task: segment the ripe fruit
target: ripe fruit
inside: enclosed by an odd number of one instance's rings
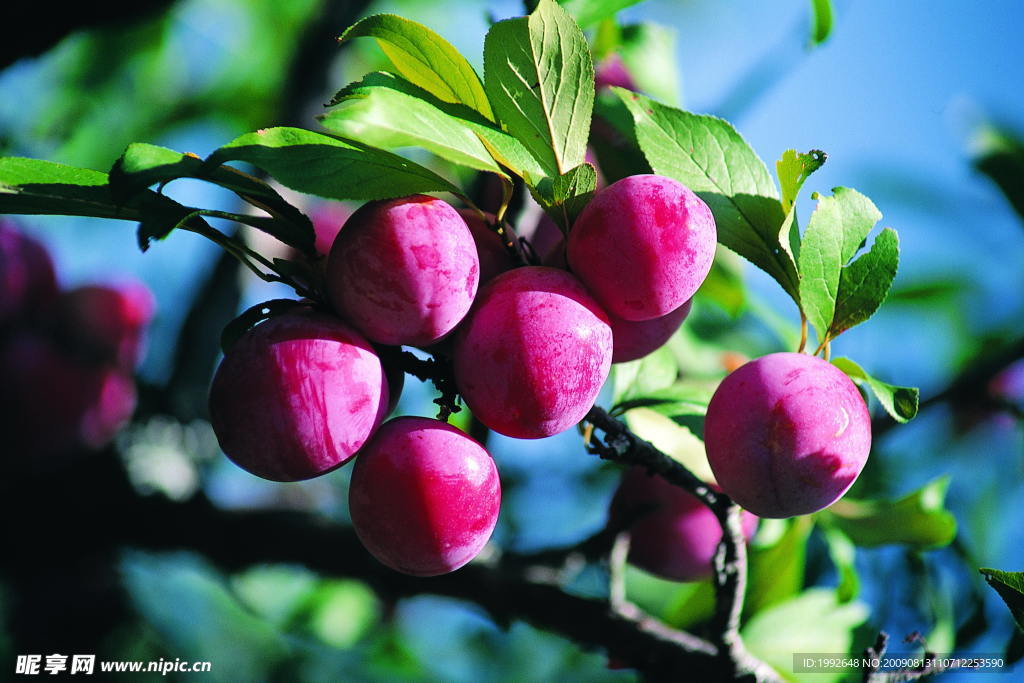
[[[136,281],[129,281],[116,286],[98,285],[88,285],[63,293],[60,298],[59,307],[60,324],[67,337],[102,361],[112,363],[126,370],[131,370],[137,363],[141,354],[143,334],[146,326],[152,317],[154,306],[153,295],[145,285]]]
[[[642,467],[633,467],[625,472],[611,504],[611,519],[613,524],[629,523],[631,519],[635,520],[628,528],[630,532],[630,563],[653,574],[675,581],[693,581],[705,578],[711,574],[711,562],[722,535],[721,526],[714,514],[691,493],[656,476],[651,476]],[[752,537],[757,524],[757,517],[744,510],[742,514],[742,527],[747,540]]]
[[[444,337],[462,320],[472,304],[479,282],[479,262],[473,238],[465,222],[455,209],[443,201],[422,194],[409,197],[367,203],[352,215],[338,234],[328,260],[327,285],[331,301],[340,313],[371,341],[391,345],[429,345]]]
[[[454,365],[456,384],[473,414],[492,430],[517,438],[542,438],[564,431],[586,416],[611,368],[612,334],[607,317],[577,279],[567,272],[545,267],[523,267],[500,275],[482,290],[472,313],[455,338]]]
[[[325,473],[347,462],[381,422],[389,399],[381,363],[368,342],[350,327],[332,316],[303,309],[273,318],[247,331],[226,354],[213,380],[210,395],[210,419],[223,451],[239,466],[260,477],[277,481],[305,480]]]
[[[642,358],[663,345],[675,332],[690,312],[692,300],[688,300],[683,305],[664,316],[644,321],[628,321],[609,314],[614,344],[612,362],[617,363],[630,361]]]
[[[656,175],[634,175],[618,181],[598,192],[577,219],[570,233],[567,250],[569,266],[609,314],[631,321],[648,320],[666,315],[691,298],[708,274],[714,257],[716,242],[715,222],[708,206],[690,190],[676,181]]]
[[[512,268],[515,264],[511,255],[496,232],[480,218],[476,212],[469,209],[459,209],[458,213],[465,221],[470,230],[477,249],[480,271],[479,282],[481,287],[498,275]],[[488,213],[488,220],[494,221],[494,216]]]
[[[56,298],[58,289],[53,264],[46,249],[42,244],[22,233],[7,222],[0,222],[0,324],[24,313],[47,306]]]
[[[454,571],[476,556],[489,539],[497,520],[501,495],[499,477],[493,460],[482,446],[462,432],[441,421],[419,417],[400,417],[383,424],[356,461],[349,491],[349,506],[354,527],[362,543],[379,561],[397,571],[417,576],[432,576]]]
[[[740,505],[759,516],[779,518],[812,513],[833,504],[850,488],[865,464],[871,445],[870,417],[861,394],[849,378],[835,366],[816,357],[795,353],[776,353],[753,360],[726,377],[716,391],[708,407],[705,424],[705,443],[709,462],[721,489]]]

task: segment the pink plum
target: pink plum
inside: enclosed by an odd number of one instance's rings
[[[648,320],[666,315],[691,298],[708,274],[714,257],[717,235],[714,219],[708,206],[689,189],[674,180],[656,175],[634,175],[618,181],[598,192],[577,219],[569,236],[567,250],[569,265],[609,314],[631,321]]]
[[[384,424],[364,448],[354,466],[349,493],[349,504],[353,525],[362,543],[380,562],[397,571],[417,576],[433,576],[454,571],[474,558],[488,541],[497,521],[501,496],[500,482],[493,459],[480,444],[459,430],[441,421],[419,417],[399,417]]]
[[[626,471],[612,501],[610,518],[613,524],[633,521],[628,528],[630,535],[629,562],[648,572],[670,580],[681,581],[696,581],[710,576],[712,559],[722,536],[721,526],[714,514],[691,493],[666,481],[662,477],[649,475],[643,468],[633,467]],[[741,524],[747,540],[752,537],[757,525],[757,517],[743,510]]]
[[[210,412],[212,425],[225,454],[239,466],[257,476],[276,481],[295,481],[319,476],[349,461],[382,421],[388,402],[388,390],[380,360],[368,342],[352,328],[331,316],[304,308],[269,319],[246,332],[226,354],[214,377],[210,393]]]
[[[581,420],[591,407],[609,372],[612,352],[612,334],[606,315],[576,278],[564,271],[540,266],[518,268],[495,278],[482,290],[472,312],[455,339],[454,366],[456,383],[469,408],[486,426],[500,433],[517,438],[542,438],[564,431]]]
[[[76,344],[88,349],[106,362],[110,362],[129,371],[137,364],[142,350],[145,327],[152,318],[155,305],[152,293],[143,283],[136,281],[127,281],[114,286],[104,285],[89,285],[80,287],[62,294],[59,301],[61,325],[67,334]]]
[[[0,324],[18,316],[49,306],[56,297],[58,289],[53,263],[46,249],[42,244],[18,230],[12,222],[0,221]]]
[[[750,361],[726,377],[716,391],[707,409],[704,437],[709,464],[721,489],[741,506],[761,517],[781,518],[812,513],[836,502],[856,480],[868,457],[871,444],[871,426],[869,412],[856,386],[841,370],[820,358],[798,353],[775,353]]]
[[[613,334],[613,363],[627,362],[644,357],[663,345],[675,332],[690,312],[692,300],[688,300],[683,305],[664,316],[644,321],[628,321],[609,314],[609,318]]]
[[[398,199],[367,203],[353,214],[339,233],[328,259],[327,284],[330,297],[337,310],[370,340],[381,344],[426,346],[444,337],[462,320],[472,304],[479,282],[479,259],[470,229],[456,210],[443,201],[422,194]]]
[[[620,56],[612,53],[600,61],[595,67],[595,87],[599,90],[615,86],[621,87],[630,90],[638,90],[636,84]]]
[[[514,267],[515,261],[497,233],[474,211],[469,209],[459,209],[458,212],[468,225],[477,248],[480,271],[479,282],[481,286],[500,274]],[[494,214],[487,214],[487,219],[493,222]]]

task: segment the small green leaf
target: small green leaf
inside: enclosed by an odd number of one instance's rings
[[[827,155],[821,150],[812,150],[806,153],[799,153],[792,149],[786,151],[776,163],[776,173],[778,177],[781,190],[783,211],[789,212],[794,204],[799,192],[807,178],[822,166],[827,159]]]
[[[333,199],[369,200],[386,199],[424,192],[439,191],[449,192],[462,196],[461,190],[448,181],[428,169],[395,154],[356,143],[342,141],[323,134],[299,128],[279,127],[248,133],[215,151],[207,160],[207,164],[215,165],[230,161],[244,161],[264,170],[284,185],[294,190]]]
[[[833,10],[831,0],[811,0],[811,25],[810,40],[812,46],[818,46],[825,42],[831,34],[833,27]]]
[[[339,37],[339,42],[363,36],[375,38],[396,69],[408,80],[446,102],[461,103],[475,110],[491,121],[494,117],[487,96],[476,72],[466,59],[446,40],[425,26],[392,14],[380,14],[365,18],[349,28]]]
[[[285,299],[277,299],[264,302],[251,307],[229,322],[224,328],[221,335],[221,350],[226,354],[247,331],[262,321],[281,314],[293,309],[298,306],[306,306],[302,302]]]
[[[650,99],[620,88],[612,88],[632,112],[638,142],[654,172],[677,180],[696,192],[710,207],[715,217],[719,242],[750,261],[776,279],[786,292],[799,304],[798,278],[793,260],[780,243],[778,236],[784,217],[776,186],[763,162],[729,123],[716,117],[694,114],[660,104]]]
[[[766,519],[759,522],[760,527],[748,551],[749,572],[744,614],[748,617],[799,593],[803,589],[806,558],[806,547],[814,522],[810,516],[800,516],[784,520]]]
[[[805,315],[817,331],[819,340],[824,341],[832,326],[839,292],[842,269],[854,255],[875,225],[881,218],[881,214],[868,198],[854,190],[843,188],[834,188],[832,197],[821,197],[800,243],[798,261],[800,300]]]
[[[896,275],[899,259],[899,239],[895,230],[887,228],[877,235],[870,250],[845,267],[841,273],[833,320],[828,335],[833,338],[850,328],[870,318],[886,299]]]
[[[590,164],[584,163],[564,174],[551,178],[546,178],[531,189],[533,196],[544,209],[560,226],[563,232],[567,234],[576,218],[593,196],[597,183],[596,169]]]
[[[1007,605],[1018,627],[1024,632],[1024,572],[1009,572],[988,568],[980,568],[980,572],[991,587],[997,592]]]
[[[584,162],[594,98],[594,74],[589,47],[578,25],[554,0],[540,0],[535,11],[530,16],[505,20],[494,24],[486,36],[484,49],[485,87],[498,121],[530,151],[550,176],[566,173]]]
[[[235,192],[240,197],[271,214],[274,220],[263,220],[251,223],[281,241],[308,253],[315,251],[315,233],[311,222],[307,217],[281,197],[273,188],[256,178],[228,166],[214,167],[206,166],[199,157],[144,143],[133,143],[114,164],[110,174],[110,186],[115,196],[122,201],[127,201],[154,184],[165,184],[179,178],[194,178],[214,183]],[[146,237],[157,238],[165,236],[158,231]]]
[[[876,379],[870,375],[860,366],[849,358],[842,357],[831,360],[832,364],[839,368],[858,384],[866,384],[889,415],[899,423],[905,423],[916,416],[919,406],[919,389],[912,387],[905,387],[889,384]]]
[[[858,546],[871,547],[889,544],[904,544],[924,549],[946,546],[951,543],[956,534],[957,524],[953,516],[944,506],[949,481],[948,477],[941,477],[896,501],[844,499],[818,514],[825,518],[826,524],[835,526],[844,533]]]
[[[621,10],[638,3],[642,0],[559,0],[560,4],[571,14],[582,28],[588,28],[599,23],[603,20],[612,17]]]

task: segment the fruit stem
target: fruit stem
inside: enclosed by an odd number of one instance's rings
[[[805,314],[801,308],[800,312],[801,322],[801,336],[799,346],[797,350],[798,353],[804,353],[808,339],[808,321]]]

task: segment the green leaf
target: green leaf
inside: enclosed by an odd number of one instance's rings
[[[541,0],[531,16],[510,19],[493,24],[486,37],[484,49],[485,87],[495,113],[508,132],[520,140],[551,177],[565,173],[583,163],[589,133],[594,97],[594,73],[588,43],[576,23],[554,0]]]
[[[784,520],[764,519],[759,522],[760,527],[748,551],[749,572],[744,614],[748,617],[799,593],[803,589],[806,558],[806,547],[814,522],[810,516],[800,516]]]
[[[1024,631],[1024,572],[1009,572],[988,568],[981,568],[979,571],[991,587],[997,592],[1007,605],[1018,627]]]
[[[784,217],[776,186],[763,162],[729,123],[716,117],[694,114],[660,104],[650,99],[620,88],[612,88],[632,113],[638,142],[654,172],[677,180],[696,192],[710,207],[715,217],[719,242],[747,259],[776,279],[795,302],[799,303],[798,280],[794,261],[779,242],[779,230]]]
[[[713,482],[714,476],[707,459],[704,442],[688,428],[675,422],[670,418],[646,408],[635,408],[626,413],[625,419],[631,430],[641,438],[651,442],[659,450],[686,466],[691,472],[704,481]]]
[[[798,264],[800,301],[805,314],[818,333],[819,340],[824,342],[832,326],[838,297],[842,269],[855,254],[874,226],[881,218],[881,214],[868,198],[854,190],[843,188],[834,188],[832,197],[820,197],[818,206],[812,215],[800,244]]]
[[[475,110],[490,120],[494,119],[492,109],[478,75],[466,59],[446,40],[425,26],[392,14],[381,14],[368,17],[351,26],[339,37],[339,42],[363,36],[374,37],[397,70],[408,80],[446,102],[461,103]]]
[[[676,628],[686,628],[705,620],[713,614],[715,602],[714,590],[710,580],[695,582],[681,582],[671,581],[650,574],[631,565],[627,565],[625,573],[626,595],[629,601],[637,605],[647,613],[658,617],[667,624]]]
[[[221,349],[226,354],[243,335],[250,329],[265,320],[282,314],[299,306],[305,306],[302,302],[286,299],[276,299],[264,302],[251,307],[229,322],[224,328],[221,335]]]
[[[851,653],[855,645],[855,630],[868,619],[870,612],[865,604],[858,602],[841,602],[833,589],[813,588],[804,593],[755,615],[742,629],[742,637],[752,654],[762,659],[790,681],[830,682],[845,680],[849,677],[850,671],[799,673],[794,671],[794,653],[831,653],[837,656]]]
[[[130,145],[114,165],[110,173],[110,185],[114,195],[123,201],[127,201],[154,184],[165,184],[179,178],[194,178],[214,183],[235,192],[240,197],[271,214],[274,220],[253,222],[261,229],[283,242],[308,253],[315,251],[315,234],[312,223],[307,217],[281,197],[273,188],[256,178],[230,167],[212,167],[205,165],[199,157],[144,143],[135,143]],[[149,234],[147,238],[160,238],[162,234]]]
[[[597,183],[596,169],[590,163],[584,163],[564,174],[551,178],[546,178],[535,187],[531,187],[532,194],[545,211],[559,224],[563,232],[567,234],[575,220],[593,196]]]
[[[194,209],[186,207],[163,195],[147,190],[127,199],[119,199],[112,190],[106,173],[41,160],[3,156],[0,160],[0,213],[29,214],[68,215],[139,221],[139,245],[142,250],[147,249],[151,239],[161,239],[170,231],[156,226],[174,226],[194,213]],[[208,227],[201,218],[193,217],[188,220],[198,226]]]
[[[643,398],[658,390],[668,387],[674,383],[678,375],[678,365],[671,351],[664,346],[642,358],[629,362],[616,364],[613,369],[613,405],[632,399]]]
[[[799,153],[792,149],[786,151],[776,163],[776,172],[781,190],[783,210],[788,213],[793,206],[802,186],[809,176],[823,165],[827,159],[827,155],[822,150],[812,150],[806,153]]]
[[[899,259],[899,239],[895,230],[887,228],[877,235],[870,250],[845,267],[841,273],[833,320],[828,333],[830,338],[837,336],[846,330],[870,318],[886,299],[896,275]]]
[[[844,533],[858,546],[871,547],[889,544],[904,544],[924,549],[946,546],[954,539],[957,527],[956,519],[944,506],[949,481],[948,477],[941,477],[898,500],[855,500],[847,498],[839,501],[826,510],[819,513],[827,524],[835,526]]]
[[[641,1],[642,0],[558,0],[569,14],[571,14],[582,28],[588,28],[608,18],[612,17],[618,12]]]
[[[678,62],[676,46],[676,32],[671,28],[651,22],[622,26],[618,50],[624,65],[639,90],[665,103],[675,105],[680,101]]]
[[[976,151],[973,161],[975,168],[990,178],[999,188],[1019,216],[1024,220],[1024,142],[1019,137],[1008,131],[986,125],[977,135],[974,144]]]
[[[811,0],[811,26],[810,39],[812,46],[818,46],[825,42],[831,34],[833,27],[833,10],[831,0]]]
[[[625,399],[615,405],[612,410],[612,414],[623,414],[636,408],[648,408],[662,415],[673,418],[679,418],[691,416],[705,416],[707,407],[715,388],[709,382],[701,381],[681,380],[670,386],[646,392],[643,396]]]
[[[320,133],[297,128],[279,127],[248,133],[215,151],[207,160],[207,164],[219,164],[229,161],[244,161],[264,170],[284,185],[294,190],[333,199],[371,200],[392,198],[424,192],[445,191],[462,196],[461,190],[435,173],[400,156],[353,142],[345,142]]]
[[[475,132],[460,119],[450,116],[426,101],[393,88],[380,86],[355,88],[340,101],[340,105],[320,118],[322,125],[330,131],[344,138],[378,148],[392,150],[405,147],[420,147],[447,160],[476,170],[505,175]]]
[[[839,577],[839,584],[836,590],[838,600],[843,603],[848,602],[856,597],[859,592],[859,577],[854,564],[856,552],[856,547],[846,535],[837,529],[825,527],[823,530],[830,557],[835,567]]]
[[[866,384],[889,415],[899,423],[905,423],[916,416],[919,406],[919,389],[912,387],[903,387],[890,384],[878,380],[871,376],[860,366],[849,358],[841,357],[830,361],[860,385]]]

